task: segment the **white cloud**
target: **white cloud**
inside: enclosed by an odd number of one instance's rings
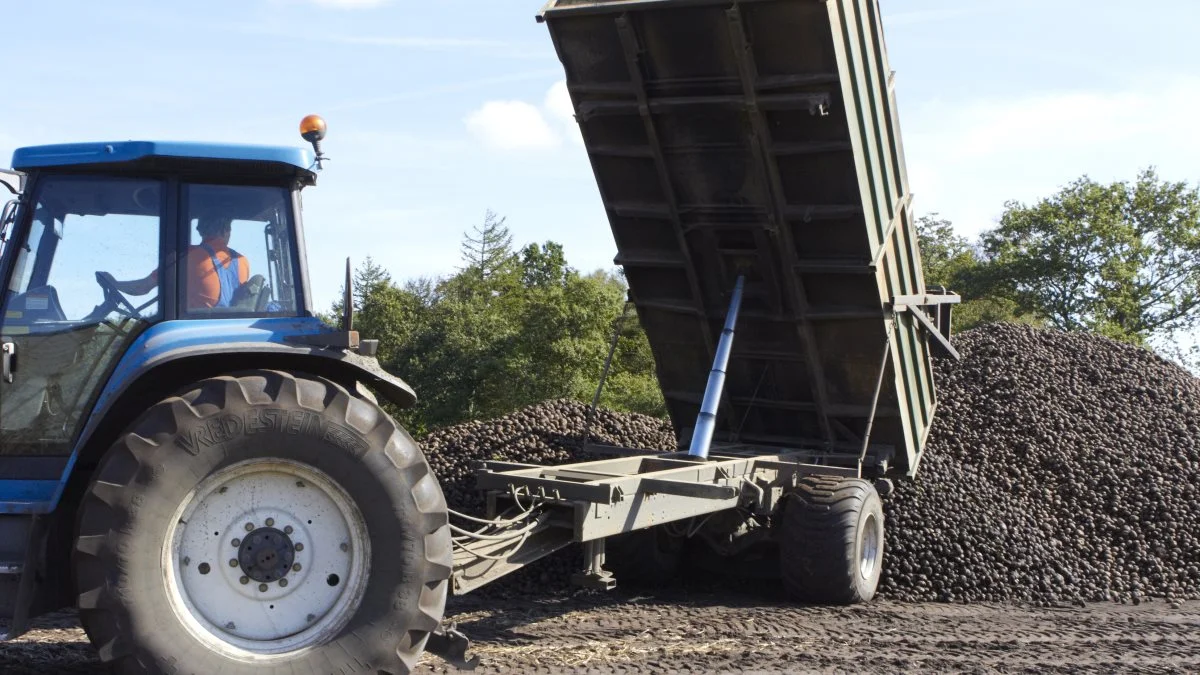
[[[569,121],[574,123],[574,111],[573,106],[565,80],[561,80],[552,85],[545,98],[544,105],[547,111],[559,119]]]
[[[507,151],[554,148],[560,144],[560,137],[547,122],[541,111],[534,105],[521,101],[489,101],[466,118],[467,129],[488,148]]]
[[[1123,90],[1052,92],[1010,99],[981,99],[955,104],[932,100],[901,111],[912,187],[920,212],[940,211],[969,235],[995,224],[1008,200],[1031,202],[1046,197],[1084,173],[1099,181],[1132,180],[1140,168],[1156,165],[1165,179],[1194,181],[1198,177],[1194,159],[1200,152],[1200,137],[1192,132],[1194,111],[1200,106],[1200,77],[1145,80]]]
[[[543,106],[553,120],[562,127],[565,134],[573,142],[582,145],[583,139],[577,122],[574,115],[574,107],[565,80],[560,80],[553,85],[546,95]]]
[[[558,81],[552,86],[544,97],[540,107],[524,101],[489,101],[467,117],[466,122],[469,132],[487,147],[496,150],[509,150],[546,149],[558,147],[562,144],[564,137],[575,145],[582,146],[582,137],[574,117],[574,110],[565,81]]]

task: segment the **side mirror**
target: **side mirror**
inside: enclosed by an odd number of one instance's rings
[[[0,170],[0,184],[7,188],[13,195],[19,195],[23,191],[24,183],[24,174],[17,172],[8,171],[4,170]]]

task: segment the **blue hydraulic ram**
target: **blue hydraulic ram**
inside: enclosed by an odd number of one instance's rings
[[[689,456],[707,459],[716,424],[716,416],[724,386],[726,371],[732,347],[736,324],[742,300],[744,284],[744,276],[739,276],[736,283],[706,388],[700,412],[698,416],[689,451]]]

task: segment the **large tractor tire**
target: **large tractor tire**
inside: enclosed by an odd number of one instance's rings
[[[612,572],[619,586],[626,585],[635,587],[660,586],[677,578],[687,538],[671,533],[662,525],[610,537],[605,540],[605,568]]]
[[[75,564],[81,622],[102,658],[118,673],[406,673],[414,668],[431,632],[437,629],[443,615],[452,561],[447,508],[440,488],[416,442],[375,404],[355,397],[333,382],[270,371],[207,379],[185,394],[158,402],[134,423],[103,459],[80,508]]]
[[[779,535],[781,577],[785,588],[792,597],[803,602],[844,605],[868,602],[874,597],[881,574],[884,544],[884,519],[881,501],[873,485],[867,480],[822,476],[804,477],[785,503]]]

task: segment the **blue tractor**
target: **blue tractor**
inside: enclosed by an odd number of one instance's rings
[[[0,180],[14,196],[3,211],[3,310],[0,397],[0,609],[13,638],[38,614],[74,605],[100,656],[120,673],[408,672],[441,622],[453,562],[447,508],[440,488],[417,444],[379,406],[376,395],[404,408],[416,402],[412,388],[379,368],[371,341],[361,340],[348,323],[333,329],[316,316],[306,269],[300,192],[316,183],[325,121],[310,115],[300,129],[314,149],[150,142],[89,143],[20,148]]]

